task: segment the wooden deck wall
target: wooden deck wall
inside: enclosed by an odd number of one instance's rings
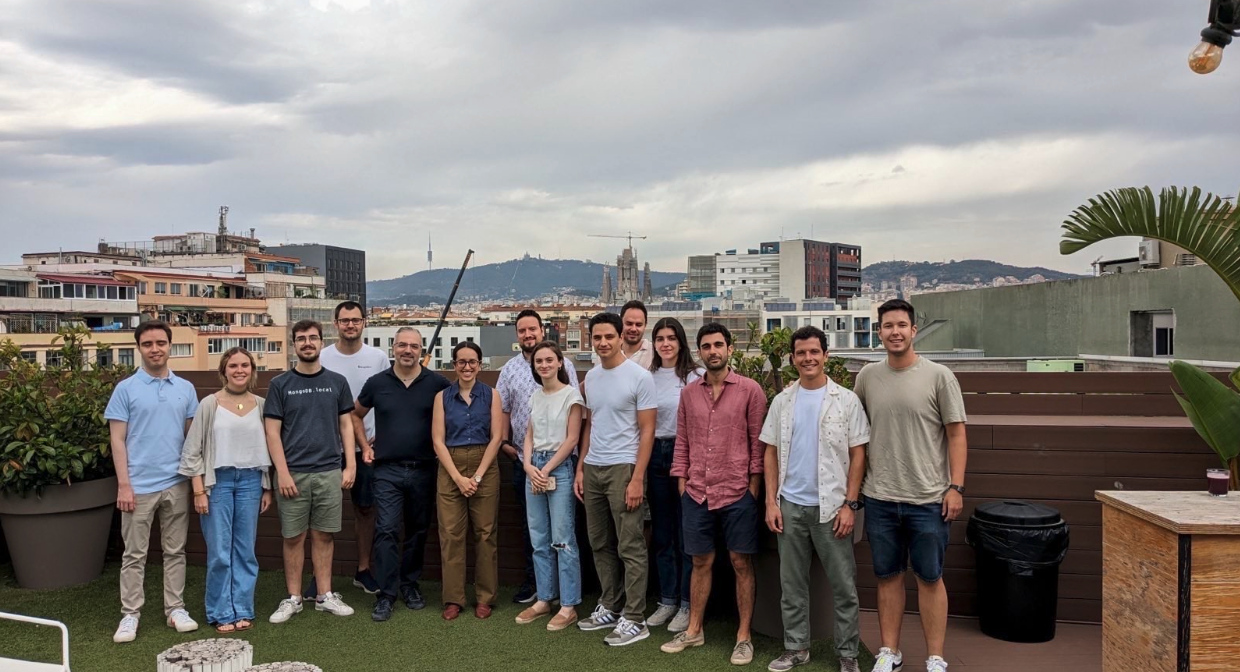
[[[965,516],[953,525],[945,575],[953,614],[975,614],[974,550],[965,543],[966,519],[978,503],[999,499],[1028,499],[1058,508],[1071,528],[1071,548],[1061,568],[1058,617],[1062,620],[1099,622],[1101,618],[1101,507],[1094,499],[1095,490],[1118,489],[1155,490],[1193,490],[1205,488],[1204,469],[1218,465],[1216,457],[1191,428],[1171,394],[1175,382],[1169,373],[958,373],[969,414],[969,459]],[[502,490],[499,534],[501,581],[515,584],[522,579],[523,560],[512,489],[509,485]],[[260,520],[258,550],[261,567],[272,570],[282,567],[278,520],[271,510]],[[356,565],[351,506],[346,504],[344,530],[337,537],[335,573],[352,574]],[[868,542],[858,545],[859,583],[863,606],[875,607],[876,595]],[[191,563],[205,562],[205,547],[194,516],[188,550]],[[433,529],[426,553],[427,578],[439,576],[437,534]],[[186,373],[204,395],[219,387],[214,373]],[[908,609],[916,610],[916,595],[910,575]],[[497,371],[483,372],[483,380],[493,384]],[[501,460],[506,485],[510,465]],[[270,373],[259,379],[265,389]]]

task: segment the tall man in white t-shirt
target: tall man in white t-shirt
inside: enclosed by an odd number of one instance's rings
[[[365,322],[364,309],[357,301],[344,301],[337,305],[334,312],[334,321],[339,333],[339,341],[321,351],[320,361],[324,369],[343,375],[347,380],[355,402],[366,381],[372,376],[390,367],[390,360],[383,350],[365,344],[362,339]],[[374,504],[374,466],[366,463],[356,455],[356,478],[350,493],[354,510],[358,568],[352,583],[371,595],[379,593],[379,586],[371,571],[371,562],[375,527]],[[364,433],[365,443],[358,439],[356,446],[370,445],[375,437],[374,411],[366,415],[363,423],[353,422],[355,434]],[[306,592],[316,589],[312,580]]]
[[[588,536],[602,590],[598,606],[588,618],[578,622],[581,630],[613,629],[604,641],[611,646],[623,646],[649,637],[644,615],[648,573],[648,557],[644,534],[645,475],[653,446],[658,401],[650,371],[627,358],[621,350],[622,321],[618,315],[602,312],[589,320],[590,339],[601,364],[587,373],[582,389],[590,412],[580,447],[581,460],[575,478],[575,491],[586,511]]]

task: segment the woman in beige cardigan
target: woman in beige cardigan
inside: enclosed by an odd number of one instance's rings
[[[200,514],[201,526],[207,546],[206,613],[210,623],[221,633],[250,629],[254,619],[254,592],[259,568],[255,553],[258,516],[272,504],[270,466],[262,418],[264,399],[253,394],[257,375],[254,357],[243,348],[234,347],[221,356],[219,373],[225,388],[201,401],[184,444],[179,473],[191,478],[195,509]]]

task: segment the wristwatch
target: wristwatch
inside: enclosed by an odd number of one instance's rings
[[[850,510],[856,511],[864,507],[864,503],[859,500],[849,500],[845,499],[844,503]]]
[[[473,476],[473,480],[476,484],[480,484],[482,479],[482,475],[480,474],[475,474],[475,476]]]
[[[962,486],[953,483],[949,485],[949,490],[954,490],[963,496],[965,492],[965,488]]]

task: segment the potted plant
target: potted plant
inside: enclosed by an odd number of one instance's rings
[[[101,574],[116,501],[117,483],[110,455],[109,428],[103,414],[115,383],[130,370],[123,366],[88,366],[85,360],[85,343],[91,334],[84,326],[63,326],[54,342],[59,342],[59,363],[45,369],[23,359],[18,346],[8,339],[0,343],[0,368],[8,371],[0,380],[0,518],[18,582],[24,588],[45,589],[85,583]]]
[[[1072,212],[1062,226],[1065,231],[1060,246],[1061,254],[1070,254],[1099,241],[1122,236],[1141,236],[1171,243],[1184,249],[1215,271],[1240,301],[1240,210],[1220,198],[1194,187],[1190,190],[1174,187],[1164,188],[1156,201],[1150,187],[1118,189],[1096,196]],[[1230,472],[1230,489],[1240,489],[1240,394],[1209,373],[1187,362],[1173,360],[1169,366],[1184,395],[1176,397],[1199,435],[1214,449]],[[1233,385],[1240,389],[1240,367],[1229,376]]]

